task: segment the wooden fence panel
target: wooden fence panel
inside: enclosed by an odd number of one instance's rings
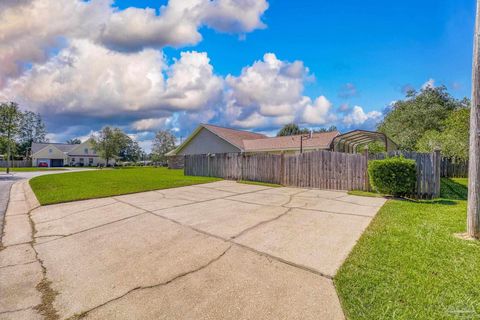
[[[442,157],[441,162],[441,177],[450,178],[467,178],[468,176],[468,165],[469,167],[468,161],[456,161],[448,158]]]
[[[31,167],[32,165],[32,161],[30,160],[12,160],[14,161],[10,161],[10,166],[13,167]],[[5,160],[0,160],[0,167],[5,168],[7,167],[7,161]]]
[[[366,185],[366,179],[367,161],[363,155],[341,153],[325,151],[318,151],[299,154],[256,154],[252,155],[236,154],[190,155],[185,157],[185,174],[189,175],[219,177],[234,180],[246,180],[280,184],[288,186],[342,190],[351,190],[355,189],[364,190]]]
[[[205,155],[190,155],[185,157],[185,175],[218,177],[233,180],[246,180],[278,184],[297,187],[340,190],[363,190],[367,191],[369,187],[367,169],[368,165],[367,156],[360,154],[353,154],[325,151],[317,151],[300,154],[258,154],[248,155],[237,153]],[[370,160],[402,155],[406,158],[416,160],[417,175],[416,194],[411,196],[419,198],[427,198],[438,197],[440,193],[440,178],[443,173],[442,160],[439,151],[430,154],[411,152],[394,151],[387,154],[369,155]]]

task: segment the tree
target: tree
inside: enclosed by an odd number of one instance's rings
[[[15,147],[15,137],[18,133],[20,124],[21,114],[18,108],[18,104],[14,102],[7,103],[0,103],[0,134],[2,137],[3,142],[6,146],[7,156],[7,170],[6,168],[7,175],[10,171],[10,163],[11,159],[12,151]]]
[[[156,133],[155,138],[153,142],[151,157],[152,161],[155,162],[165,163],[167,159],[165,154],[169,152],[175,148],[175,143],[176,139],[174,135],[168,130],[161,130]]]
[[[329,132],[338,131],[337,127],[333,125],[328,128],[322,128],[314,130],[312,131],[315,133],[322,133]]]
[[[94,149],[105,161],[106,167],[111,159],[117,159],[122,149],[124,149],[128,143],[125,134],[121,129],[117,128],[113,128],[106,126],[98,134],[91,137],[91,141]]]
[[[18,150],[17,149],[19,155],[28,156],[28,151],[31,147],[32,143],[40,143],[47,142],[46,134],[47,134],[45,126],[40,115],[30,111],[24,111],[26,112],[21,112],[19,129],[17,142]]]
[[[121,150],[119,156],[121,161],[135,162],[142,158],[143,151],[139,145],[138,142],[126,135],[125,136],[125,145]]]
[[[375,141],[373,141],[366,144],[360,145],[357,147],[357,151],[358,153],[362,153],[367,149],[370,154],[374,154],[386,152],[385,142]]]
[[[70,139],[65,142],[68,144],[81,144],[81,140],[77,138],[72,138],[74,139]]]
[[[437,148],[441,150],[443,155],[452,159],[465,161],[468,160],[469,142],[469,126],[470,110],[467,108],[462,108],[452,112],[448,118],[444,121],[444,130],[442,131],[433,130],[427,131],[417,143],[416,150],[423,152],[431,152]]]
[[[440,87],[427,87],[418,92],[413,90],[408,92],[405,100],[397,101],[386,115],[384,119],[378,126],[378,130],[384,133],[397,143],[400,149],[409,150],[416,150],[417,143],[427,131],[433,130],[441,132],[445,130],[445,121],[453,111],[461,108],[465,108],[468,104],[468,100],[458,100],[450,96],[445,86]]]
[[[279,131],[278,130],[277,136],[288,136],[306,134],[310,133],[310,129],[306,128],[300,128],[297,124],[293,123],[292,123],[284,125]],[[322,133],[336,131],[338,130],[336,126],[333,125],[327,128],[323,128],[312,130],[313,133]]]
[[[287,136],[298,135],[302,134],[309,133],[309,130],[307,129],[300,129],[300,128],[297,124],[293,123],[292,123],[284,125],[279,131],[278,130],[277,136]]]

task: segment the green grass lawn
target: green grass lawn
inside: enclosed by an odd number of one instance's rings
[[[476,242],[458,239],[454,234],[466,232],[466,179],[442,180],[442,199],[427,201],[389,200],[375,218],[335,277],[335,284],[348,319],[480,319],[480,241]]]
[[[58,203],[78,200],[104,197],[116,195],[185,186],[210,182],[220,180],[216,178],[202,177],[184,176],[183,170],[170,170],[166,168],[150,168],[144,168],[112,169],[55,174],[36,177],[30,180],[30,184],[38,199],[42,205]]]

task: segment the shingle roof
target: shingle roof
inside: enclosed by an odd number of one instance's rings
[[[32,153],[33,154],[37,152],[50,145],[51,145],[59,149],[60,151],[65,152],[69,152],[79,144],[73,144],[53,143],[32,143],[31,151]]]
[[[251,140],[244,140],[243,142],[246,152],[284,150],[294,150],[300,148],[300,141],[301,135],[291,136],[273,137]],[[303,147],[306,149],[328,149],[333,139],[341,133],[337,131],[331,131],[333,132],[314,133],[311,138],[303,141]]]
[[[206,124],[202,124],[202,126],[225,140],[241,149],[245,149],[244,145],[244,141],[249,140],[263,139],[268,138],[267,136],[262,134],[246,131],[228,128],[222,127]]]
[[[295,136],[275,137],[271,137],[261,134],[252,132],[228,128],[207,124],[201,124],[189,138],[181,145],[176,149],[168,153],[169,156],[175,155],[187,145],[188,145],[200,130],[204,128],[215,134],[231,144],[237,147],[243,152],[260,152],[290,150],[300,150],[300,135]],[[337,131],[332,132],[314,133],[311,138],[303,141],[303,145],[305,149],[329,149],[332,141],[337,136],[341,133]]]

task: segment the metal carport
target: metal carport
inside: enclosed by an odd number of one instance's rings
[[[375,141],[379,141],[385,144],[385,148],[387,152],[398,150],[398,146],[389,137],[383,133],[374,131],[360,130],[354,130],[338,136],[333,139],[330,149],[337,152],[356,153],[357,147]]]

